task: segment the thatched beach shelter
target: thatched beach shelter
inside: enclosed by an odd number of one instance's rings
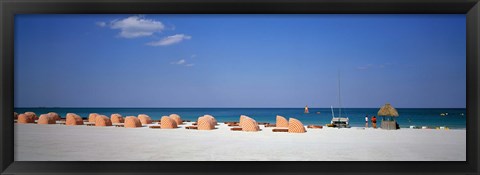
[[[294,118],[290,118],[288,124],[288,132],[291,133],[305,133],[306,131],[306,130],[303,124],[298,120]]]
[[[289,125],[289,123],[286,118],[282,117],[284,116],[277,115],[276,118],[276,127],[288,127]]]
[[[176,121],[177,125],[182,125],[183,124],[183,120],[181,118],[178,114],[170,114],[169,117],[174,120]]]
[[[133,116],[127,116],[125,119],[124,123],[124,127],[127,128],[133,128],[142,127],[142,123],[141,122],[137,117]]]
[[[96,120],[96,117],[100,114],[96,113],[90,113],[88,118],[88,122],[93,122],[93,124]]]
[[[239,121],[239,126],[242,127],[243,127],[244,121],[248,118],[250,117],[243,115],[241,115]]]
[[[216,119],[211,115],[207,115],[209,114],[203,116],[211,119],[212,119],[212,120],[215,126],[216,125],[218,124]]]
[[[83,120],[79,115],[72,113],[67,113],[66,116],[66,120],[65,125],[83,125],[84,123],[83,124]]]
[[[33,112],[25,112],[24,114],[33,119],[34,120],[38,120],[38,116]]]
[[[240,122],[241,123],[240,125],[242,129],[242,131],[253,132],[260,131],[260,129],[258,123],[253,119],[247,116],[243,116],[243,120],[242,118]]]
[[[122,115],[118,114],[112,114],[110,118],[112,123],[124,123],[124,117],[123,119]]]
[[[54,116],[53,116],[49,114],[41,114],[38,120],[37,124],[56,124],[56,120],[55,120]]]
[[[382,116],[381,128],[383,129],[392,130],[396,130],[397,128],[396,117],[400,116],[399,115],[398,111],[392,106],[388,103],[385,104],[385,105],[381,107],[377,114],[378,116]]]
[[[97,116],[96,117],[95,122],[95,126],[101,127],[108,126],[112,126],[112,122],[111,122],[110,118],[106,117],[108,116],[103,115],[99,115]]]
[[[213,118],[210,116],[202,116],[198,118],[197,123],[198,130],[211,130],[215,129],[215,123],[214,118]]]
[[[34,123],[34,119],[30,116],[25,114],[20,114],[18,115],[18,119],[17,123],[23,123],[21,124],[26,123]]]
[[[152,124],[152,120],[148,115],[144,114],[139,114],[138,116],[138,120],[139,118],[141,122],[143,124]]]
[[[50,112],[46,114],[50,115],[55,121],[60,120],[61,120],[61,118],[59,114],[54,112]]]
[[[161,124],[160,122],[161,129],[171,129],[178,128],[177,124],[175,120],[167,116],[163,116],[161,119]]]

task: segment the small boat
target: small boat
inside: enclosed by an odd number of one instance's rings
[[[304,113],[307,113],[305,114],[309,113],[308,105],[306,105],[304,111]]]

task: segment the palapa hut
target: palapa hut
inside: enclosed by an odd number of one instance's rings
[[[213,117],[209,116],[205,116],[207,115],[203,116],[202,116],[198,118],[197,123],[198,128],[196,129],[201,130],[211,130],[215,129],[215,122]]]
[[[176,121],[173,119],[167,116],[163,116],[161,119],[161,124],[160,122],[161,129],[173,129],[178,127]]]
[[[110,118],[112,123],[124,123],[124,117],[123,119],[122,115],[118,114],[112,114]]]
[[[60,120],[61,120],[61,118],[59,114],[54,112],[49,112],[48,115],[50,115],[55,121]]]
[[[37,124],[56,124],[56,120],[55,120],[54,116],[53,116],[49,114],[41,114],[38,120]]]
[[[240,118],[240,126],[242,129],[242,131],[253,132],[260,131],[260,129],[258,123],[253,119],[247,116],[242,115]]]
[[[183,120],[181,118],[178,114],[170,114],[169,117],[174,120],[176,121],[177,125],[182,125],[183,124]]]
[[[244,122],[247,118],[250,118],[248,116],[242,115],[241,114],[239,121],[239,126],[242,127]]]
[[[72,113],[67,113],[66,116],[66,121],[65,125],[83,125],[84,123],[83,124],[83,119],[81,117],[76,114]]]
[[[152,120],[148,115],[144,114],[139,114],[138,116],[138,120],[139,118],[141,122],[143,124],[152,124]]]
[[[290,118],[288,124],[288,132],[291,133],[305,133],[306,131],[306,130],[303,124],[298,120],[294,118]]]
[[[212,119],[212,120],[215,126],[216,125],[218,124],[216,119],[211,115],[207,115],[209,114],[203,116],[211,119]]]
[[[381,107],[377,114],[378,116],[382,116],[381,127],[383,129],[391,130],[395,130],[397,129],[397,125],[396,120],[395,118],[399,116],[397,110],[388,103],[385,104],[385,105]]]
[[[25,112],[24,114],[28,116],[34,120],[38,120],[38,116],[33,112]]]
[[[99,115],[97,116],[96,117],[95,122],[95,126],[100,127],[108,126],[112,126],[112,122],[111,122],[110,118],[106,117],[108,116],[103,115]]]
[[[133,128],[142,127],[142,123],[141,122],[137,117],[133,116],[127,116],[125,119],[124,123],[124,127],[127,128]]]
[[[96,113],[90,113],[88,118],[88,122],[90,122],[94,123],[96,121],[96,117],[100,114]]]
[[[26,123],[34,123],[34,119],[30,116],[25,114],[19,114],[18,117],[17,123],[23,123],[21,124]]]
[[[282,117],[284,116],[277,115],[276,118],[276,127],[289,127],[289,124],[286,118]]]

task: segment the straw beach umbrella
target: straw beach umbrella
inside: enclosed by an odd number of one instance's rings
[[[381,127],[383,129],[396,129],[396,122],[395,117],[398,117],[399,115],[398,111],[392,106],[388,103],[385,104],[385,105],[381,107],[377,114],[378,116],[382,116],[382,120]]]
[[[377,114],[379,116],[383,116],[398,117],[399,115],[397,110],[392,106],[390,105],[392,104],[386,103],[385,105],[381,107]]]

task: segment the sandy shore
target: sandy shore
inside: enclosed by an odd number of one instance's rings
[[[262,132],[239,132],[230,131],[228,126],[220,124],[216,130],[206,131],[188,130],[183,128],[191,123],[189,123],[178,129],[171,129],[129,128],[51,125],[15,124],[15,161],[158,161],[180,161],[225,160],[229,161],[252,160],[273,161],[280,160],[291,161],[295,160],[332,161],[466,161],[466,130],[403,129],[394,131],[375,129],[363,129],[359,128],[339,129],[330,128],[320,129],[307,129],[307,133],[300,134],[286,133],[273,133],[270,128],[265,128],[261,125]]]

